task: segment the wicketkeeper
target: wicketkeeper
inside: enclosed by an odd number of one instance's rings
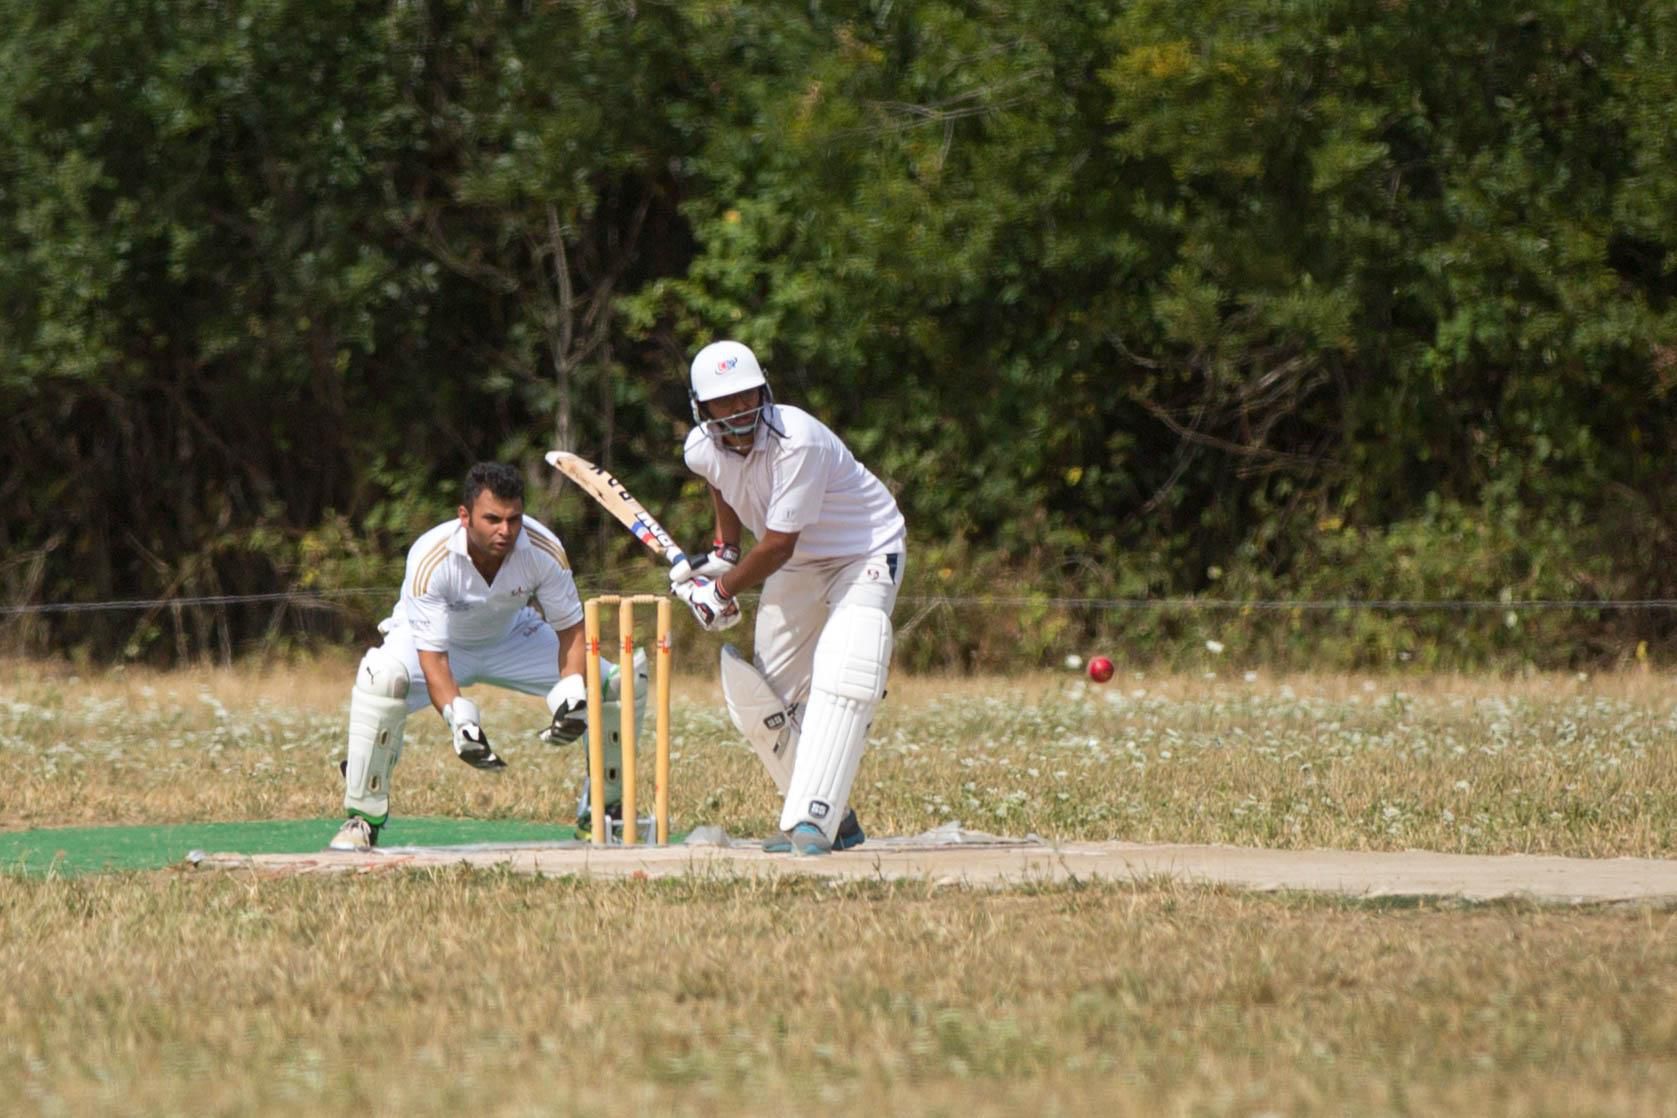
[[[764,764],[784,798],[779,834],[765,842],[765,850],[817,854],[854,847],[865,837],[848,802],[874,712],[884,695],[894,635],[891,617],[905,568],[905,522],[891,494],[828,427],[804,410],[775,402],[753,350],[735,341],[719,341],[701,349],[690,366],[690,393],[695,426],[684,443],[687,467],[709,483],[715,515],[715,544],[704,562],[672,569],[672,587],[706,630],[724,630],[740,622],[739,594],[762,586],[751,661],[729,646],[723,649],[721,679],[729,714]],[[751,530],[756,544],[741,556],[742,528]]]
[[[582,607],[564,548],[554,532],[523,513],[523,480],[511,466],[482,462],[469,470],[457,516],[424,533],[409,551],[400,598],[380,629],[385,639],[361,660],[350,700],[344,803],[348,818],[329,845],[337,850],[366,850],[377,844],[380,828],[388,821],[391,774],[401,755],[405,722],[411,713],[430,704],[449,726],[456,755],[474,768],[491,771],[506,768],[484,731],[478,706],[460,690],[478,681],[545,698],[552,720],[540,737],[553,744],[573,742],[585,732],[587,713]],[[616,701],[621,686],[615,666],[602,664],[607,680],[607,802],[615,807],[621,797]],[[589,828],[587,783],[579,807],[579,827]],[[644,677],[644,657],[636,656],[635,669]],[[637,708],[644,703],[645,686],[636,691]]]

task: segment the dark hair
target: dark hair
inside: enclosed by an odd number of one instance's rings
[[[476,497],[486,489],[495,497],[503,501],[524,500],[524,482],[522,476],[510,465],[494,462],[480,462],[471,467],[466,475],[464,487],[464,504],[467,509],[474,509]]]

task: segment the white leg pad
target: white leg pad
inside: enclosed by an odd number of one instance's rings
[[[729,715],[737,729],[747,740],[774,781],[778,791],[784,798],[789,788],[800,730],[796,708],[786,704],[754,662],[743,658],[733,645],[722,647],[720,678]]]
[[[789,831],[800,822],[814,823],[832,840],[844,815],[875,709],[883,697],[893,644],[893,631],[888,614],[877,608],[842,606],[830,617],[817,643],[813,665],[811,697],[803,713],[801,734],[781,818],[781,830]]]
[[[363,657],[351,695],[345,773],[345,809],[381,826],[388,816],[390,774],[400,757],[408,712],[406,696],[411,682],[402,661],[380,649],[372,649]]]

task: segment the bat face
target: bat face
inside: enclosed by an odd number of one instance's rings
[[[595,474],[599,482],[621,508],[615,515],[646,545],[660,551],[675,546],[670,536],[633,496],[619,480],[599,466],[589,465],[589,469]]]
[[[586,491],[649,548],[673,561],[681,556],[680,550],[666,531],[611,473],[587,460],[569,452],[555,451],[546,455],[546,460]]]

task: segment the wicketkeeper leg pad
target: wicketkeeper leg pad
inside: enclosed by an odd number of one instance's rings
[[[362,660],[351,695],[345,769],[345,808],[349,813],[363,817],[376,826],[384,823],[388,817],[390,775],[400,756],[408,707],[406,698],[411,681],[403,661],[381,649],[370,649]]]
[[[883,697],[894,638],[890,617],[881,609],[843,605],[833,612],[822,632],[815,650],[810,698],[802,716],[802,727],[781,819],[781,830],[789,832],[800,822],[814,823],[832,840],[844,815],[875,709]]]
[[[605,802],[608,806],[621,804],[623,792],[622,779],[622,758],[621,711],[622,679],[617,665],[602,659],[602,727],[604,734],[604,780]],[[633,661],[635,675],[634,720],[637,739],[644,741],[654,730],[646,722],[649,681],[648,665],[644,651],[636,649]],[[579,818],[586,814],[590,802],[589,775],[585,780],[579,810]]]

